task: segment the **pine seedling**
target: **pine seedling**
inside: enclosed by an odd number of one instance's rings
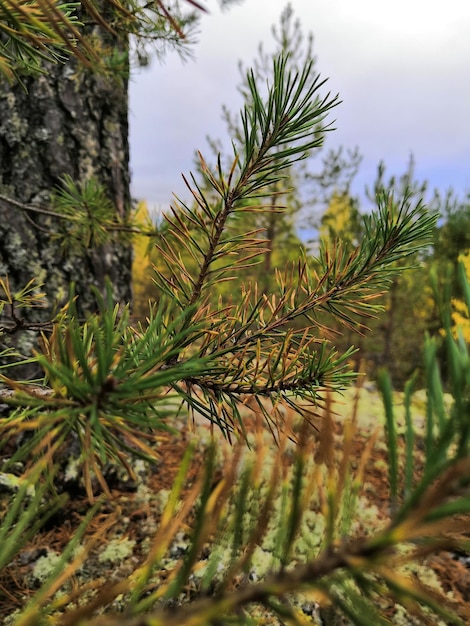
[[[223,478],[215,484],[216,446],[209,447],[201,475],[184,502],[178,503],[184,473],[179,474],[147,559],[133,575],[102,590],[67,617],[66,604],[52,597],[61,580],[58,570],[26,610],[25,622],[140,626],[145,625],[250,623],[249,607],[256,604],[282,620],[298,620],[292,596],[307,591],[337,606],[354,624],[385,623],[376,600],[386,595],[421,619],[423,606],[454,623],[460,623],[419,585],[394,569],[434,550],[456,546],[461,540],[453,536],[443,541],[441,535],[456,514],[469,512],[468,497],[462,492],[468,472],[468,435],[460,409],[465,407],[465,387],[455,387],[456,411],[443,415],[438,386],[428,411],[427,459],[433,446],[440,455],[436,468],[427,460],[422,478],[412,485],[408,475],[405,491],[395,474],[390,478],[395,511],[387,527],[368,536],[340,536],[340,529],[348,530],[351,518],[343,514],[345,502],[358,504],[351,494],[363,471],[369,447],[354,477],[349,462],[353,429],[346,431],[338,471],[334,466],[336,450],[328,393],[343,389],[352,379],[346,363],[354,349],[339,355],[325,335],[324,314],[340,320],[345,327],[365,332],[367,321],[381,310],[375,301],[399,270],[397,263],[429,243],[435,220],[407,197],[379,196],[377,211],[365,219],[367,236],[353,252],[337,242],[322,248],[315,271],[304,258],[278,276],[276,293],[260,293],[256,285],[246,285],[239,303],[231,300],[214,303],[210,293],[217,283],[243,271],[259,254],[259,232],[232,235],[226,228],[233,216],[282,209],[264,201],[274,184],[282,184],[284,169],[320,145],[328,128],[326,117],[338,99],[319,95],[324,84],[318,77],[311,80],[312,63],[297,73],[289,72],[282,54],[273,62],[273,79],[266,91],[251,72],[247,79],[253,103],[242,110],[243,143],[226,172],[220,160],[213,172],[201,157],[201,171],[218,200],[210,201],[194,177],[189,184],[194,201],[191,206],[179,202],[168,216],[157,245],[167,269],[156,271],[156,280],[163,294],[144,325],[131,325],[128,311],[117,308],[110,297],[98,299],[99,312],[80,321],[72,300],[36,359],[46,374],[42,385],[27,385],[3,378],[16,392],[9,402],[18,409],[0,422],[3,446],[20,433],[30,435],[6,463],[32,462],[47,451],[51,460],[74,436],[79,443],[84,480],[90,500],[94,497],[93,475],[106,493],[105,464],[118,462],[131,474],[130,458],[137,453],[150,461],[156,457],[155,433],[167,427],[171,412],[167,405],[169,389],[231,440],[250,440],[243,409],[250,395],[279,445],[274,452],[274,466],[257,508],[250,504],[251,484],[263,485],[263,464],[247,461],[237,448],[222,464]],[[185,602],[197,589],[201,552],[209,545],[217,556],[227,547],[227,568],[214,582],[214,595]],[[323,517],[325,531],[316,553],[311,544],[308,558],[302,558],[299,545],[306,517],[316,505]],[[163,582],[158,574],[164,554],[176,534],[188,522],[189,548]],[[293,451],[287,449],[288,433],[282,407],[290,408],[305,418]],[[462,344],[448,344],[457,381],[466,386],[466,354]],[[387,431],[389,450],[395,469],[401,463],[391,403],[387,404]],[[274,556],[260,580],[249,581],[258,554],[274,543]],[[327,411],[317,440],[307,420],[322,407]],[[109,605],[120,595],[125,595],[126,613],[112,613]],[[428,383],[435,378],[435,352],[428,348]],[[397,547],[412,545],[411,556],[401,557]],[[60,564],[65,568],[70,550]],[[414,433],[409,419],[408,437]]]

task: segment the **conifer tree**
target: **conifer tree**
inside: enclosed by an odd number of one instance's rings
[[[378,195],[376,211],[364,219],[365,236],[351,252],[337,240],[322,248],[316,273],[301,259],[277,277],[277,289],[268,295],[247,287],[240,302],[210,300],[212,286],[243,272],[258,243],[249,233],[233,235],[227,227],[230,217],[273,210],[264,200],[291,165],[318,145],[337,98],[324,93],[322,81],[312,79],[310,61],[297,72],[290,72],[286,55],[275,57],[268,89],[248,73],[250,101],[241,112],[243,137],[227,170],[220,162],[213,170],[201,158],[201,170],[217,201],[193,180],[193,206],[176,203],[166,217],[157,245],[168,267],[155,275],[164,296],[149,312],[146,324],[132,325],[128,310],[118,306],[109,287],[104,298],[95,290],[99,311],[81,320],[74,297],[43,333],[43,348],[33,357],[44,377],[27,383],[3,376],[2,400],[12,411],[0,420],[1,481],[13,488],[0,525],[0,570],[6,577],[33,556],[22,548],[52,515],[63,512],[68,500],[63,471],[77,469],[90,502],[80,524],[61,554],[49,555],[35,571],[34,588],[9,617],[16,626],[53,624],[75,626],[194,626],[206,624],[307,623],[306,607],[332,624],[340,617],[355,626],[389,624],[389,612],[414,624],[466,624],[452,600],[403,569],[439,550],[468,550],[465,516],[469,513],[468,479],[470,468],[468,410],[469,361],[467,347],[447,332],[446,339],[452,371],[452,403],[445,403],[434,341],[428,340],[425,353],[427,397],[424,428],[411,415],[412,383],[404,395],[405,414],[400,437],[388,374],[379,376],[384,399],[389,507],[382,528],[362,528],[360,495],[366,464],[378,433],[370,436],[359,459],[352,458],[357,412],[344,425],[341,442],[337,440],[331,396],[352,379],[345,365],[351,351],[340,354],[326,337],[318,315],[328,314],[351,330],[364,329],[370,316],[378,312],[377,299],[400,270],[399,261],[428,246],[437,218],[406,196]],[[230,449],[213,436],[203,451],[204,463],[182,491],[195,447],[190,442],[171,491],[152,500],[147,483],[137,496],[146,511],[159,499],[158,514],[146,528],[131,572],[110,571],[79,586],[93,552],[101,550],[117,520],[129,519],[114,507],[107,471],[111,465],[137,480],[136,456],[144,463],[144,477],[156,466],[159,435],[176,422],[174,401],[179,399],[231,442],[241,442]],[[37,305],[41,298],[30,283],[14,293],[2,277],[0,306],[8,313]],[[122,535],[107,544],[95,562],[101,563],[133,550],[137,541]],[[250,431],[247,416],[247,397],[266,427]],[[266,429],[278,443],[275,450],[262,439]],[[464,280],[462,288],[470,305],[470,288]],[[184,536],[189,542],[182,551],[178,543]],[[195,263],[185,264],[183,249]],[[251,457],[243,443],[255,447]],[[297,423],[288,420],[290,408]]]

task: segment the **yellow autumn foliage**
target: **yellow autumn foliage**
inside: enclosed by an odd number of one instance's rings
[[[456,298],[452,298],[451,302],[452,310],[452,319],[453,325],[452,329],[455,336],[459,334],[463,337],[466,342],[470,344],[470,314],[467,305],[463,300]],[[459,255],[458,261],[464,266],[467,279],[470,279],[470,249]]]
[[[153,270],[152,270],[151,247],[149,247],[149,238],[145,235],[135,235],[133,242],[132,286],[133,292],[133,314],[139,317],[144,317],[148,312],[148,303],[154,294],[151,292],[155,285],[152,281]],[[134,218],[134,223],[138,228],[147,229],[152,223],[146,202],[143,201],[138,204]]]
[[[355,207],[352,198],[347,194],[334,192],[327,208],[321,219],[319,234],[320,238],[324,241],[328,241],[336,239],[340,239],[345,242],[354,242],[358,213],[357,207]]]

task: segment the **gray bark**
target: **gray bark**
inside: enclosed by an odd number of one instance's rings
[[[48,206],[51,190],[60,186],[62,177],[69,174],[78,183],[93,177],[103,185],[118,214],[123,217],[130,208],[127,79],[121,78],[113,80],[92,73],[71,60],[65,64],[47,66],[47,73],[37,78],[25,77],[23,86],[0,83],[0,194],[22,204]],[[24,210],[4,199],[0,199],[0,276],[8,275],[12,289],[19,289],[34,277],[39,278],[47,295],[47,309],[21,312],[27,321],[49,320],[53,311],[67,300],[70,281],[75,281],[80,313],[93,310],[96,304],[90,288],[93,284],[103,291],[106,277],[111,280],[115,301],[130,302],[131,250],[129,244],[118,239],[98,249],[88,250],[80,255],[64,249],[52,235],[58,226],[56,218]],[[21,351],[25,354],[32,339],[23,333],[20,343]]]

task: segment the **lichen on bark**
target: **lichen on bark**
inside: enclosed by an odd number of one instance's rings
[[[110,279],[115,300],[124,303],[131,300],[131,249],[129,243],[117,237],[106,245],[79,253],[63,247],[53,236],[58,227],[56,219],[27,210],[8,202],[7,197],[24,205],[49,206],[52,191],[60,187],[63,177],[67,175],[80,184],[93,177],[103,186],[119,217],[124,219],[131,206],[130,188],[128,130],[128,100],[127,77],[109,78],[92,72],[71,59],[64,64],[48,64],[45,73],[37,77],[23,77],[23,85],[11,85],[4,81],[0,83],[0,276],[8,275],[12,290],[20,289],[33,278],[42,280],[47,298],[47,308],[22,311],[27,321],[41,321],[49,319],[52,313],[68,297],[70,281],[75,283],[79,311],[83,314],[96,308],[92,285],[104,291],[106,276]],[[94,37],[100,37],[104,44],[126,52],[127,42],[114,40],[112,35],[89,26]]]

